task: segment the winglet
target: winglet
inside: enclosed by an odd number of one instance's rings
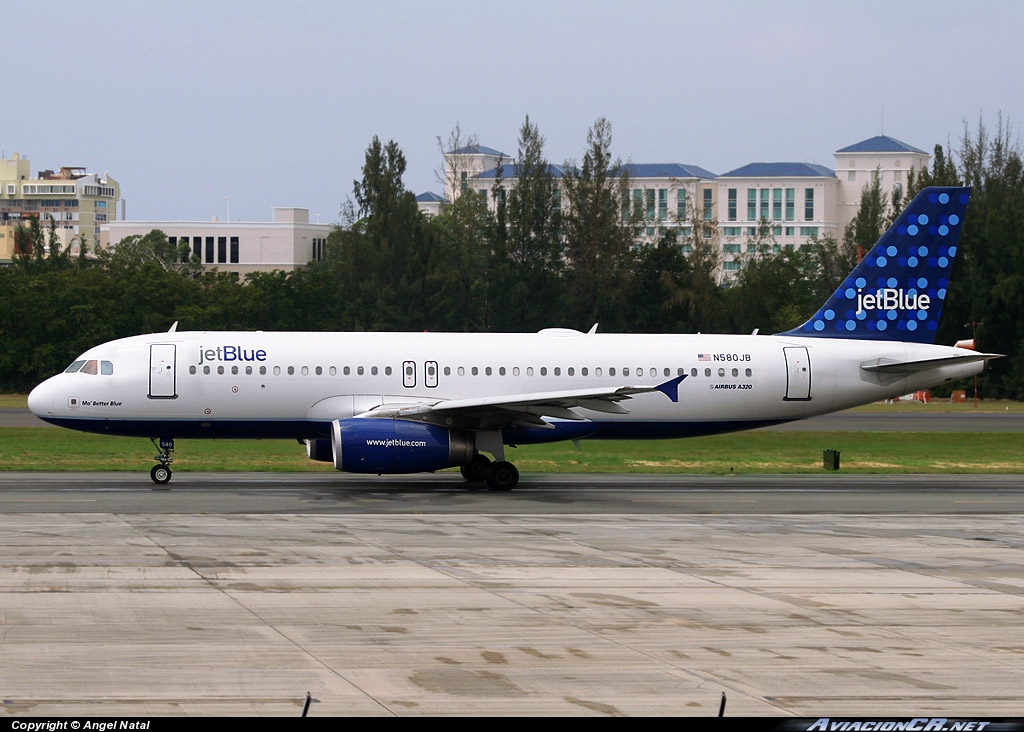
[[[663,393],[673,402],[678,402],[678,386],[687,376],[687,374],[683,374],[656,386],[655,389]]]

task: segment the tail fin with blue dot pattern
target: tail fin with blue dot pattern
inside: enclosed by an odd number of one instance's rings
[[[933,343],[946,296],[950,273],[956,254],[965,211],[970,195],[970,188],[932,187],[920,192],[818,312],[800,327],[781,334],[792,336]]]

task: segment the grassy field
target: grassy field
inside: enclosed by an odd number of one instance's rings
[[[710,437],[662,441],[583,441],[581,452],[571,443],[528,446],[508,450],[508,457],[524,472],[629,472],[717,474],[730,473],[810,473],[823,471],[823,450],[840,450],[842,472],[861,473],[1024,473],[1024,453],[1021,434],[1008,433],[752,432]],[[148,471],[155,451],[148,440],[95,435],[42,427],[38,428],[0,428],[0,471],[84,470]],[[178,440],[173,469],[183,471],[330,471],[332,466],[307,460],[304,448],[293,441],[201,440]],[[927,405],[918,403],[872,404],[852,411],[874,413],[920,413],[1024,412],[1023,403],[997,401],[953,404],[948,401],[934,401]],[[25,408],[26,395],[0,395],[0,408]]]
[[[695,473],[703,474],[744,473],[811,473],[823,471],[823,450],[840,450],[842,473],[1024,473],[1024,458],[1021,435],[1014,433],[911,433],[754,431],[711,437],[662,441],[583,441],[581,452],[572,443],[526,446],[509,450],[507,455],[522,472]],[[155,451],[147,440],[87,434],[49,428],[0,429],[0,470],[13,471],[74,470],[147,471]],[[293,441],[177,440],[173,469],[180,471],[329,471],[332,466],[307,460],[304,448]]]
[[[1024,402],[1019,402],[1003,400],[979,400],[977,408],[974,404],[973,399],[969,397],[966,403],[953,403],[948,399],[936,400],[926,404],[915,402],[875,403],[855,408],[847,411],[858,413],[918,413],[922,414],[937,413],[1024,413]]]
[[[17,394],[0,394],[0,408],[27,408],[27,395]]]

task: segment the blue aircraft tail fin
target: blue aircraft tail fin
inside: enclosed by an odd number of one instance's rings
[[[802,325],[780,335],[933,343],[946,293],[971,188],[947,187],[931,187],[921,191],[817,313]]]

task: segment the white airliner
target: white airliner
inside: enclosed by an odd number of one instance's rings
[[[966,188],[930,188],[919,194],[827,302],[811,319],[797,329],[776,335],[629,335],[550,329],[533,334],[197,332],[169,332],[118,339],[86,351],[63,372],[38,385],[29,396],[29,409],[49,423],[89,432],[150,437],[160,450],[150,476],[158,485],[170,481],[174,438],[295,438],[306,444],[308,456],[349,472],[386,474],[424,472],[460,465],[464,478],[504,491],[518,484],[518,471],[505,457],[505,446],[588,438],[603,439],[678,438],[750,429],[819,415],[939,385],[978,373],[993,355],[933,343],[970,191]]]

